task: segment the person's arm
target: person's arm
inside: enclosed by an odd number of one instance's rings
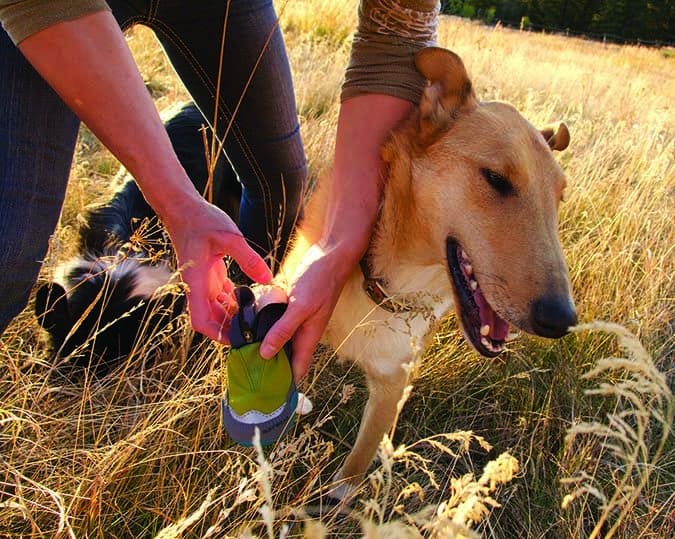
[[[305,375],[311,363],[313,352],[329,320],[346,280],[366,251],[377,215],[382,188],[383,166],[380,156],[380,147],[393,128],[408,115],[422,93],[424,80],[414,67],[414,51],[434,43],[438,12],[438,0],[362,0],[359,7],[359,27],[355,36],[342,94],[342,103],[338,123],[332,184],[325,228],[321,239],[309,249],[291,285],[288,310],[268,333],[261,348],[262,357],[271,357],[293,337],[293,368],[296,381]]]
[[[231,219],[216,207],[209,204],[196,191],[177,158],[162,123],[117,23],[110,12],[101,11],[75,19],[58,23],[31,35],[17,45],[27,59],[101,141],[124,165],[135,178],[149,203],[162,219],[171,237],[188,290],[188,300],[193,328],[212,338],[225,343],[225,327],[229,319],[228,300],[232,289],[222,257],[230,254],[251,278],[259,282],[268,282],[271,278],[270,270],[261,258],[248,245]]]
[[[325,228],[320,240],[310,248],[293,282],[286,313],[268,333],[260,350],[262,357],[272,357],[293,336],[293,377],[298,381],[305,375],[312,361],[312,355],[329,320],[340,293],[353,269],[366,251],[378,211],[382,185],[383,164],[379,152],[380,146],[394,126],[409,113],[413,105],[407,100],[380,94],[370,94],[352,98],[344,102],[341,108],[338,124],[335,160]]]

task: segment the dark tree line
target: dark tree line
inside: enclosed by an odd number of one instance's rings
[[[675,0],[443,0],[443,11],[447,13],[482,20],[489,23],[502,22],[509,25],[524,28],[562,30],[615,40],[658,42],[675,43]]]

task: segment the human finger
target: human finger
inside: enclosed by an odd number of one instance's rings
[[[190,315],[191,326],[195,331],[223,344],[228,344],[227,333],[227,327],[229,327],[229,317],[225,308],[216,302],[198,300],[196,295],[188,296],[188,307]]]
[[[228,334],[230,327],[229,320],[226,322],[220,323],[213,321],[206,321],[197,325],[193,324],[193,329],[199,333],[218,343],[225,345],[230,344]]]
[[[216,299],[219,303],[223,304],[234,303],[236,304],[236,300],[234,296],[234,284],[228,278],[222,285],[222,289],[220,293],[217,294]]]
[[[267,359],[271,358],[279,352],[284,345],[292,339],[296,331],[300,326],[308,317],[308,313],[295,302],[291,302],[282,316],[269,330],[262,343],[260,349],[260,354],[263,358]]]
[[[212,339],[224,344],[228,344],[227,333],[227,327],[229,327],[229,321],[234,311],[231,305],[233,301],[228,294],[224,294],[224,302],[217,299],[210,299],[210,295],[206,285],[202,279],[189,279],[188,282],[189,289],[187,294],[188,306],[191,324],[194,330]]]
[[[271,271],[260,255],[249,245],[242,235],[229,232],[225,232],[223,255],[227,254],[234,259],[245,274],[256,282],[263,284],[267,284],[271,282],[273,276]]]
[[[302,378],[306,375],[312,362],[314,352],[322,336],[322,330],[314,325],[306,324],[301,326],[295,333],[293,339],[293,354],[291,364],[295,383],[298,384]]]
[[[231,321],[234,311],[232,305],[222,304],[216,301],[210,301],[210,315],[208,319],[193,320],[192,325],[195,330],[203,334],[213,340],[222,344],[229,344],[229,340],[228,335]]]

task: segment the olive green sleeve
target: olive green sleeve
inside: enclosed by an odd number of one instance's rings
[[[440,4],[437,0],[361,0],[359,7],[359,21],[357,30],[354,36],[350,60],[345,75],[341,97],[343,101],[354,96],[371,93],[380,93],[402,98],[418,104],[426,81],[417,71],[414,64],[414,53],[420,49],[435,44]]]
[[[105,0],[0,0],[0,22],[14,43],[17,44],[27,37],[57,23],[78,18],[85,15],[110,9]]]

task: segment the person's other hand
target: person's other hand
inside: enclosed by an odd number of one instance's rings
[[[269,331],[260,350],[262,357],[272,357],[288,341],[293,338],[293,368],[295,381],[299,381],[309,368],[314,350],[329,320],[348,277],[366,250],[378,212],[382,181],[385,168],[380,156],[380,148],[394,126],[411,113],[414,104],[404,99],[382,94],[365,94],[346,99],[341,105],[336,138],[335,157],[321,241],[311,247],[294,276],[290,276],[289,305],[284,315]]]
[[[231,218],[217,207],[200,198],[188,210],[164,217],[175,250],[182,278],[188,287],[187,295],[188,305],[192,327],[198,332],[223,344],[227,344],[227,334],[231,317],[236,313],[237,305],[232,293],[234,286],[228,277],[223,257],[229,255],[238,263],[242,271],[256,282],[267,284],[272,280],[271,271],[260,256],[250,247]]]
[[[307,372],[312,360],[313,353],[327,325],[351,269],[345,267],[344,259],[339,258],[335,251],[327,251],[315,243],[306,253],[301,264],[290,279],[288,307],[284,314],[270,330],[267,334],[260,349],[261,357],[272,358],[292,337],[293,353],[292,368],[296,384]]]

